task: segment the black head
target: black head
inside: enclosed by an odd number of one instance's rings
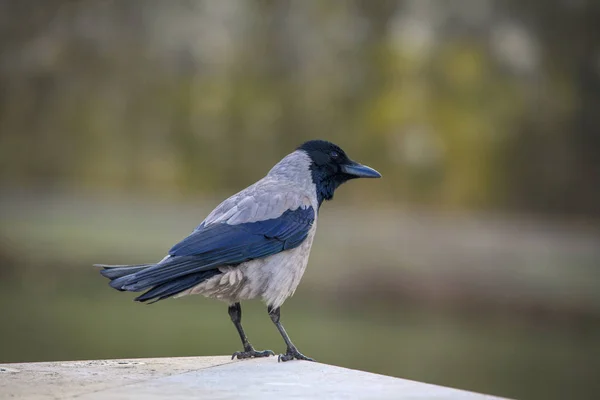
[[[311,159],[311,167],[312,179],[316,187],[319,206],[325,200],[332,200],[335,189],[348,180],[358,178],[378,178],[382,176],[375,170],[351,160],[340,147],[330,142],[322,140],[311,140],[301,145],[298,149],[306,152]]]

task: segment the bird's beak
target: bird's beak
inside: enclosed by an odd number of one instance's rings
[[[353,161],[350,162],[350,163],[342,165],[341,168],[344,173],[360,178],[380,178],[381,174],[376,170],[365,165],[363,165]]]

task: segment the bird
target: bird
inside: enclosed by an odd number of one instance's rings
[[[381,174],[374,169],[351,160],[339,146],[324,140],[311,140],[302,144],[276,164],[265,177],[222,202],[186,237],[172,247],[164,258],[157,263],[130,265],[116,265],[96,264],[102,275],[110,280],[109,286],[120,291],[143,292],[135,301],[153,303],[167,298],[198,294],[228,303],[228,312],[242,342],[243,350],[233,353],[232,358],[242,359],[275,356],[272,350],[257,351],[250,343],[241,323],[242,313],[240,302],[253,299],[263,299],[270,317],[286,344],[286,352],[278,355],[278,361],[302,360],[315,361],[299,352],[281,323],[281,307],[286,299],[293,295],[306,269],[317,226],[318,213],[323,202],[332,199],[337,188],[347,181],[358,178],[380,178]]]

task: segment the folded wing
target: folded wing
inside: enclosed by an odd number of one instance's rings
[[[227,222],[202,223],[193,233],[169,250],[169,256],[156,265],[113,280],[110,285],[118,290],[142,291],[188,275],[211,270],[224,265],[235,265],[247,261],[268,256],[297,247],[306,239],[315,219],[315,212],[312,206],[299,199],[290,203],[288,199],[283,198],[282,202],[271,202],[272,207],[267,208],[265,214],[272,216],[277,208],[281,209],[282,204],[293,207],[281,212],[277,217],[259,220],[261,212],[256,204],[257,209],[248,211],[248,207],[254,207],[252,201],[240,201],[237,206],[237,212],[227,219],[220,219]],[[239,215],[249,215],[245,219],[253,222],[243,222]],[[239,204],[247,204],[241,208]]]

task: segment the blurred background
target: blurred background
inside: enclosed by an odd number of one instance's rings
[[[600,66],[600,2],[590,0],[338,1],[144,1],[4,0],[0,6],[0,362],[230,354],[240,348],[224,304],[197,296],[145,305],[132,302],[133,295],[111,290],[90,264],[151,262],[160,259],[174,243],[183,238],[223,199],[263,176],[271,166],[305,140],[319,137],[337,142],[354,158],[378,169],[385,179],[349,183],[338,190],[335,201],[324,205],[309,268],[296,294],[282,308],[283,321],[300,350],[322,362],[504,396],[537,399],[596,398],[600,390]],[[255,347],[285,350],[261,303],[245,304],[244,324]]]

